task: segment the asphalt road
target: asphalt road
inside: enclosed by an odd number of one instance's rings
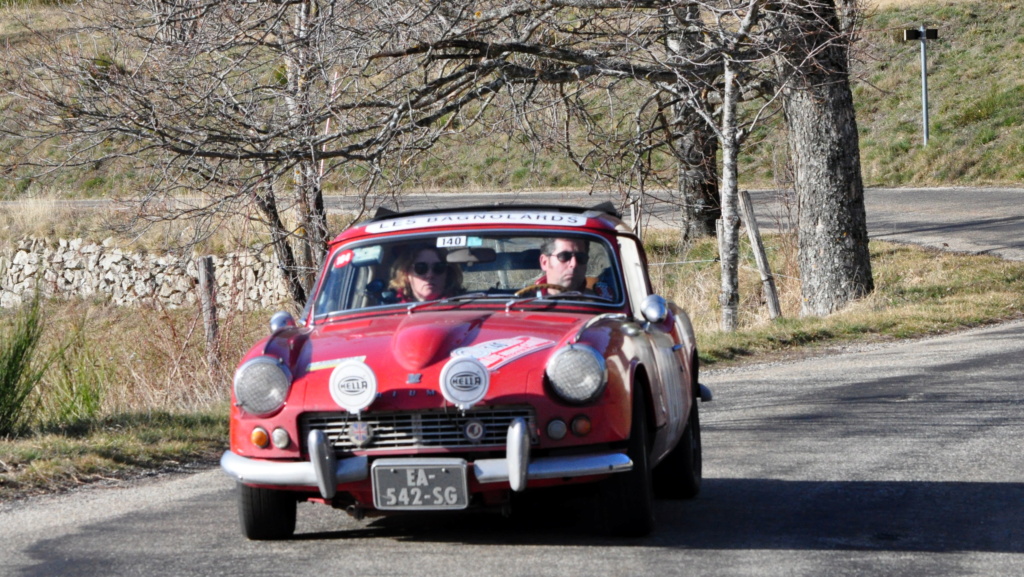
[[[919,244],[945,250],[992,254],[1013,260],[1024,260],[1024,188],[955,188],[899,189],[871,188],[865,190],[865,201],[870,238]],[[631,222],[630,215],[620,196],[609,193],[561,192],[478,193],[411,193],[374,200],[387,208],[407,210],[507,203],[549,203],[588,206],[609,200],[621,209],[627,221]],[[750,193],[761,231],[784,229],[794,225],[797,213],[796,199],[767,190],[755,190]],[[640,215],[641,227],[674,227],[678,225],[678,206],[666,193],[654,193],[646,196]],[[324,199],[329,211],[359,213],[360,198],[353,196],[329,196]],[[106,208],[112,205],[108,200],[63,201],[81,208]],[[0,201],[0,209],[18,205],[21,201]],[[364,206],[365,214],[372,214],[376,206]]]
[[[1024,564],[1024,432],[1024,323],[1019,322],[927,340],[881,345],[801,361],[705,373],[702,380],[714,389],[716,400],[703,406],[706,481],[700,498],[686,502],[659,501],[657,530],[640,540],[612,540],[593,533],[585,501],[544,502],[531,516],[457,515],[356,521],[324,506],[300,505],[298,535],[293,541],[270,543],[247,542],[239,533],[233,484],[219,470],[102,486],[0,507],[0,576],[223,575],[413,575],[418,576],[734,575],[1020,575]]]
[[[1024,189],[1014,188],[973,188],[888,189],[871,187],[864,192],[870,238],[919,244],[945,250],[992,254],[1014,260],[1024,260]],[[622,207],[622,198],[609,194],[589,194],[585,192],[528,192],[510,193],[406,194],[400,197],[386,199],[381,203],[388,208],[405,210],[505,203],[551,203],[587,206],[610,200],[618,207]],[[761,231],[784,229],[795,225],[797,213],[796,199],[765,190],[750,192]],[[678,207],[664,195],[654,194],[644,200],[640,221],[643,227],[671,227],[678,225]],[[325,199],[329,209],[352,211],[358,209],[357,198],[336,196]],[[630,212],[623,209],[624,216],[629,220]]]

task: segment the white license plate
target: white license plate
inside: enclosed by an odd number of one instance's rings
[[[375,507],[380,510],[432,510],[465,509],[469,503],[469,497],[467,485],[467,462],[462,459],[437,459],[417,458],[415,459],[379,459],[373,462],[371,469],[374,503]]]

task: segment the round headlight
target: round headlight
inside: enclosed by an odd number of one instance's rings
[[[269,414],[277,410],[283,405],[288,393],[291,383],[291,374],[279,359],[272,357],[262,356],[252,359],[244,364],[236,371],[234,379],[234,392],[237,405],[245,412],[255,416],[261,416]]]
[[[564,400],[571,403],[584,403],[594,400],[603,390],[607,380],[607,374],[605,360],[595,349],[585,345],[574,344],[559,350],[550,360],[546,368],[546,375],[555,393]]]

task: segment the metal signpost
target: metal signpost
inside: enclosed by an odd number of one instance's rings
[[[928,89],[927,86],[927,63],[926,40],[931,40],[938,39],[938,29],[928,29],[922,24],[919,29],[904,29],[903,41],[920,40],[922,100],[924,145],[927,146],[929,134]]]

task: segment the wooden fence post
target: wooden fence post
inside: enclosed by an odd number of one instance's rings
[[[216,296],[217,288],[212,256],[199,257],[197,264],[201,305],[204,323],[207,348],[207,356],[211,379],[220,374],[219,344],[219,333]]]
[[[774,277],[771,272],[752,206],[749,194],[746,190],[741,190],[739,194],[741,212],[753,250],[764,288],[770,316],[773,320],[781,316],[781,309],[777,293]]]

